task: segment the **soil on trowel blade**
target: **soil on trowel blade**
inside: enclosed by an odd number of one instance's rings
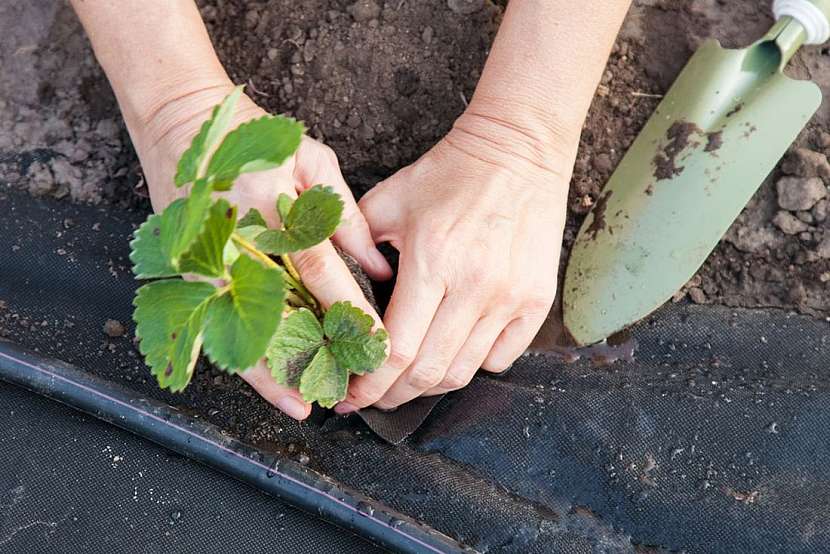
[[[311,134],[332,146],[340,158],[344,173],[358,195],[425,152],[448,131],[471,97],[499,23],[505,2],[403,2],[396,0],[311,0],[307,2],[235,0],[201,0],[199,4],[220,57],[235,81],[247,84],[249,93],[268,110],[288,113],[305,121]],[[0,5],[0,143],[0,184],[69,200],[147,209],[147,189],[111,92],[92,55],[77,20],[66,3],[36,0]],[[830,315],[830,226],[826,188],[830,181],[830,166],[826,157],[830,143],[830,110],[826,101],[783,162],[763,185],[699,273],[674,299],[734,306],[776,306],[823,317]],[[603,185],[693,51],[707,38],[717,38],[726,47],[746,46],[763,34],[772,22],[768,5],[751,0],[720,2],[673,0],[635,0],[612,52],[584,128],[571,184],[564,249],[565,256],[586,213],[600,198]],[[816,81],[826,94],[830,91],[830,59],[820,47],[804,48],[787,68],[792,77]],[[714,149],[718,138],[704,137]],[[818,178],[825,192],[815,193]]]

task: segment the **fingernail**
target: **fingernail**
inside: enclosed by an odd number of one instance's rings
[[[513,363],[501,371],[493,374],[496,377],[502,377],[506,375],[513,367]]]
[[[290,417],[299,420],[305,419],[307,415],[307,408],[305,404],[294,396],[284,396],[276,401],[276,406],[284,413]]]
[[[376,248],[370,247],[368,252],[369,260],[372,265],[376,271],[381,272],[387,272],[391,271],[391,267],[389,265],[387,261],[380,251]]]
[[[334,407],[334,412],[340,415],[345,415],[356,411],[360,408],[346,402],[342,402],[338,404]]]

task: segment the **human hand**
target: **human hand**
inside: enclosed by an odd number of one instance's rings
[[[339,169],[337,159],[331,149],[305,136],[295,155],[280,167],[270,171],[241,175],[232,190],[222,195],[238,206],[240,217],[252,208],[258,209],[272,226],[277,224],[276,201],[281,192],[294,196],[313,185],[322,183],[332,187],[344,200],[343,223],[332,238],[342,249],[356,259],[371,277],[381,279],[391,277],[391,269],[372,241],[366,222],[359,211]],[[231,83],[223,84],[184,95],[162,105],[139,125],[130,128],[147,180],[154,209],[158,212],[178,197],[187,195],[187,190],[174,187],[174,176],[178,160],[214,106],[234,89]],[[304,284],[325,308],[338,301],[347,300],[380,320],[330,242],[322,244],[291,256]],[[259,394],[291,417],[301,420],[309,415],[312,406],[303,401],[298,391],[276,384],[266,363],[262,362],[240,374]],[[231,127],[267,114],[244,95],[240,100]]]
[[[392,409],[418,396],[440,394],[466,386],[479,368],[496,373],[504,371],[524,352],[547,316],[555,295],[569,181],[575,157],[576,138],[558,151],[514,127],[485,116],[463,115],[446,138],[415,163],[375,187],[359,203],[377,242],[390,242],[401,254],[397,281],[384,321],[391,338],[392,352],[387,362],[372,374],[352,378],[346,399],[334,409],[340,414],[374,404],[381,409]]]

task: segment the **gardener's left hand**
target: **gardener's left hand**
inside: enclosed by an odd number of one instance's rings
[[[495,373],[505,371],[527,348],[549,311],[555,295],[569,181],[577,144],[559,151],[507,126],[482,117],[463,115],[447,137],[415,163],[378,185],[359,202],[377,242],[390,242],[400,253],[399,275],[384,321],[391,338],[392,353],[386,364],[371,374],[352,379],[346,400],[335,409],[342,414],[373,404],[383,409],[394,408],[418,396],[439,394],[466,386],[479,368]]]

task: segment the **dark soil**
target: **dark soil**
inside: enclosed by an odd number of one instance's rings
[[[312,0],[307,2],[235,0],[202,0],[201,9],[221,57],[235,81],[248,84],[252,96],[270,110],[290,113],[306,122],[312,135],[330,144],[339,155],[345,175],[358,194],[422,154],[450,128],[474,90],[503,9],[490,1]],[[0,178],[0,182],[40,195],[147,209],[146,188],[109,88],[94,60],[73,14],[63,3],[37,0],[0,5]],[[744,46],[763,34],[772,21],[767,7],[752,0],[689,2],[678,0],[636,0],[613,51],[583,131],[570,194],[565,250],[572,241],[584,215],[599,200],[602,186],[695,48],[708,37],[717,37],[727,47]],[[780,209],[774,185],[783,173],[780,167],[765,183],[698,274],[675,299],[687,296],[694,302],[752,307],[775,306],[823,317],[830,315],[830,233],[826,199],[811,209],[796,212]],[[830,93],[830,58],[823,48],[807,48],[800,53],[787,69],[794,77],[812,79]],[[823,158],[830,144],[830,108],[827,101],[796,143]],[[796,159],[785,165],[787,174],[800,178],[814,177],[815,168]],[[830,170],[817,175],[830,185]],[[714,146],[718,137],[702,137]]]
[[[248,84],[253,96],[266,108],[295,115],[338,153],[346,176],[358,194],[422,154],[448,130],[472,94],[503,9],[487,1],[348,0],[310,0],[306,2],[234,0],[204,0],[200,5],[220,54],[235,81]],[[96,64],[74,15],[62,1],[0,2],[0,206],[5,187],[26,190],[35,195],[144,211],[149,209],[141,172],[108,85]],[[763,33],[771,21],[767,4],[751,0],[722,1],[636,0],[615,46],[583,131],[570,192],[565,254],[587,212],[601,197],[601,188],[692,52],[707,37],[718,37],[727,46],[745,46]],[[676,299],[749,307],[774,306],[827,318],[830,314],[830,224],[827,199],[818,200],[809,210],[782,210],[775,186],[781,175],[819,179],[830,185],[830,167],[822,159],[830,147],[830,106],[825,102],[786,160],[763,185],[708,261]],[[321,421],[299,424],[281,416],[242,381],[201,363],[187,391],[175,396],[159,390],[132,342],[134,327],[126,313],[81,313],[57,320],[7,297],[0,300],[0,334],[19,342],[40,334],[57,350],[72,348],[109,369],[100,375],[199,415],[245,441],[280,452],[323,472],[352,462],[347,458],[308,459],[305,430]],[[58,254],[74,265],[90,247],[73,222],[41,216],[21,221],[19,228],[62,228]],[[809,48],[800,53],[788,69],[797,78],[811,78],[830,94],[830,58],[822,48]],[[128,259],[122,254],[109,261],[113,280],[131,279]],[[361,448],[364,431],[336,432],[344,451]],[[123,239],[105,227],[92,229],[112,245]],[[819,155],[818,159],[794,154],[797,146]],[[75,326],[90,325],[81,344]],[[118,366],[99,362],[114,358],[130,360]],[[124,336],[109,318],[126,327]],[[142,216],[127,214],[136,224]]]

